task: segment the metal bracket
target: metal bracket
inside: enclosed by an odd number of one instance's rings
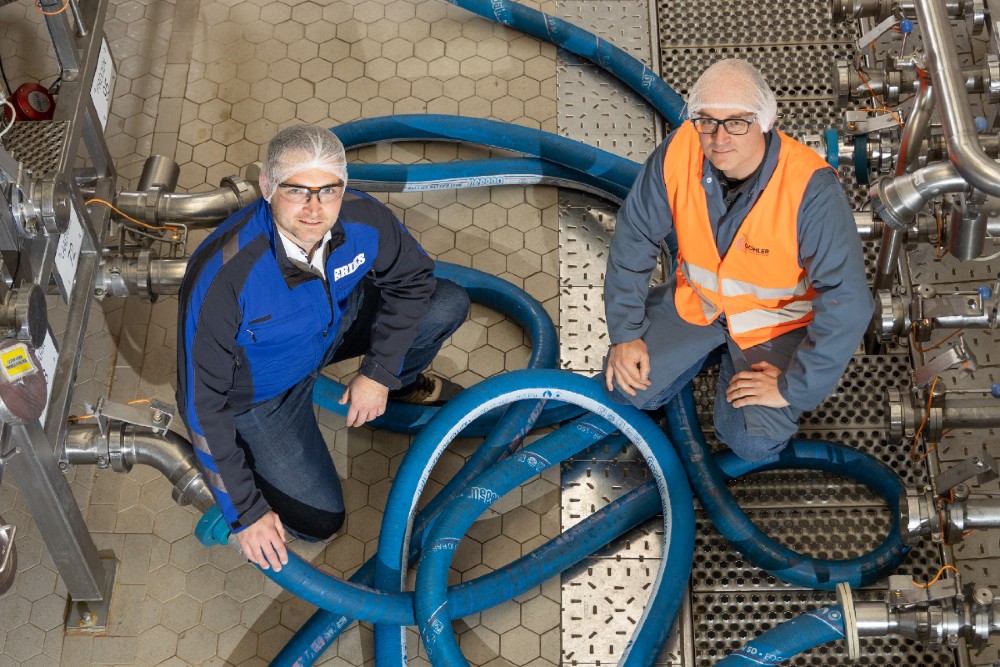
[[[983,445],[981,451],[977,456],[971,457],[944,471],[935,478],[935,487],[939,495],[943,495],[960,484],[975,477],[979,485],[986,484],[1000,477],[1000,470],[995,459],[990,455]]]
[[[949,349],[926,364],[910,373],[912,389],[922,388],[931,382],[936,376],[945,371],[956,367],[960,369],[960,375],[972,375],[978,368],[978,363],[974,354],[966,344],[963,334],[959,334],[956,340],[952,342]]]
[[[111,419],[126,423],[149,428],[158,435],[163,435],[168,431],[176,412],[175,406],[153,398],[146,408],[139,407],[111,402],[101,397],[93,408],[85,402],[85,407],[92,412],[102,435],[108,438]]]
[[[889,575],[889,591],[888,604],[892,607],[915,605],[926,605],[932,602],[955,597],[959,592],[959,584],[958,577],[939,579],[935,584],[924,587],[918,586],[909,575]]]

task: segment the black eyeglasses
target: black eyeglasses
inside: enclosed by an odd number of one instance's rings
[[[757,119],[756,115],[749,118],[738,118],[716,119],[708,117],[700,117],[692,118],[691,121],[698,133],[712,135],[716,133],[720,126],[724,127],[727,133],[731,135],[744,135],[748,133],[751,126],[755,123]]]
[[[288,183],[279,183],[278,192],[282,198],[291,203],[298,204],[307,204],[315,194],[320,205],[338,201],[344,195],[345,184],[342,182],[337,184],[330,184],[316,187],[312,187]]]

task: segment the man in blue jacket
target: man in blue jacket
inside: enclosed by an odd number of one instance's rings
[[[345,512],[338,475],[316,422],[312,401],[313,386],[324,365],[363,355],[359,372],[349,383],[339,403],[348,405],[347,426],[360,426],[383,414],[388,399],[430,405],[450,397],[457,387],[425,371],[444,342],[464,322],[470,303],[462,287],[433,277],[434,264],[385,205],[360,192],[348,190],[344,147],[330,130],[302,124],[281,131],[269,143],[259,183],[264,197],[225,220],[191,256],[179,296],[178,403],[190,432],[200,466],[247,559],[265,569],[286,563],[285,529],[306,540],[326,540],[342,526]]]

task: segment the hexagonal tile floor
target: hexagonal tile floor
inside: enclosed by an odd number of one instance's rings
[[[361,118],[406,113],[445,113],[500,120],[549,131],[556,131],[555,47],[474,16],[441,0],[253,0],[111,0],[105,29],[119,74],[106,135],[122,188],[134,188],[144,161],[152,152],[172,156],[181,165],[179,191],[204,191],[261,157],[266,142],[280,128],[301,121],[330,126]],[[278,588],[228,548],[204,549],[192,535],[197,513],[173,504],[168,483],[156,472],[137,468],[127,475],[77,467],[67,477],[100,550],[113,551],[120,562],[109,627],[105,636],[67,635],[63,630],[66,590],[15,483],[8,474],[0,486],[0,515],[18,526],[19,563],[15,587],[0,599],[0,665],[263,665],[269,661],[313,612],[310,606]],[[433,257],[492,273],[530,292],[558,322],[558,235],[556,190],[537,187],[380,195]],[[153,305],[133,298],[100,302],[92,314],[73,404],[76,414],[104,394],[117,401],[173,397],[177,300],[163,297]],[[349,512],[344,533],[325,545],[293,543],[292,547],[318,567],[343,578],[376,552],[379,522],[391,479],[410,440],[406,436],[345,427],[341,417],[317,408],[320,423],[342,478]],[[560,663],[558,580],[539,586],[515,600],[454,623],[462,649],[473,665],[547,665]],[[502,498],[460,544],[451,580],[463,582],[506,564],[559,533],[559,471],[551,471]],[[434,363],[434,369],[466,385],[508,369],[523,368],[531,348],[520,328],[485,307],[477,306]],[[40,14],[28,2],[0,5],[0,56],[12,87],[29,80],[51,83],[59,72]],[[402,164],[482,157],[487,150],[454,144],[403,144],[359,148],[350,160]],[[374,660],[371,626],[354,624],[320,660],[323,665],[368,665]],[[425,493],[434,493],[469,455],[478,442],[460,439],[445,453]],[[49,306],[55,334],[65,328],[66,311],[56,297]],[[414,632],[410,633],[411,660],[427,664]],[[326,371],[337,378],[354,371],[349,362]],[[189,251],[208,233],[195,230],[187,241]],[[553,2],[535,6],[552,12]]]

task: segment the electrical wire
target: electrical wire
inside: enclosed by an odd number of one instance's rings
[[[97,203],[106,206],[116,213],[120,216],[133,223],[152,230],[165,230],[180,231],[181,228],[169,225],[163,226],[153,226],[138,220],[124,213],[112,204],[103,199],[93,198],[84,202],[84,206],[93,203]]]
[[[5,100],[1,103],[9,107],[11,116],[9,121],[7,125],[0,132],[0,138],[2,138],[13,126],[16,120],[16,110],[13,104],[9,100]]]
[[[949,564],[944,566],[938,571],[936,575],[931,581],[926,584],[921,584],[914,580],[914,585],[920,588],[927,588],[935,584],[941,577],[946,570],[953,570],[956,574],[960,574],[959,570],[954,566]]]
[[[36,0],[34,7],[40,13],[46,16],[54,16],[62,13],[66,11],[69,6],[70,0],[65,0],[64,4],[58,10],[52,11],[45,11],[42,7],[41,0]]]

